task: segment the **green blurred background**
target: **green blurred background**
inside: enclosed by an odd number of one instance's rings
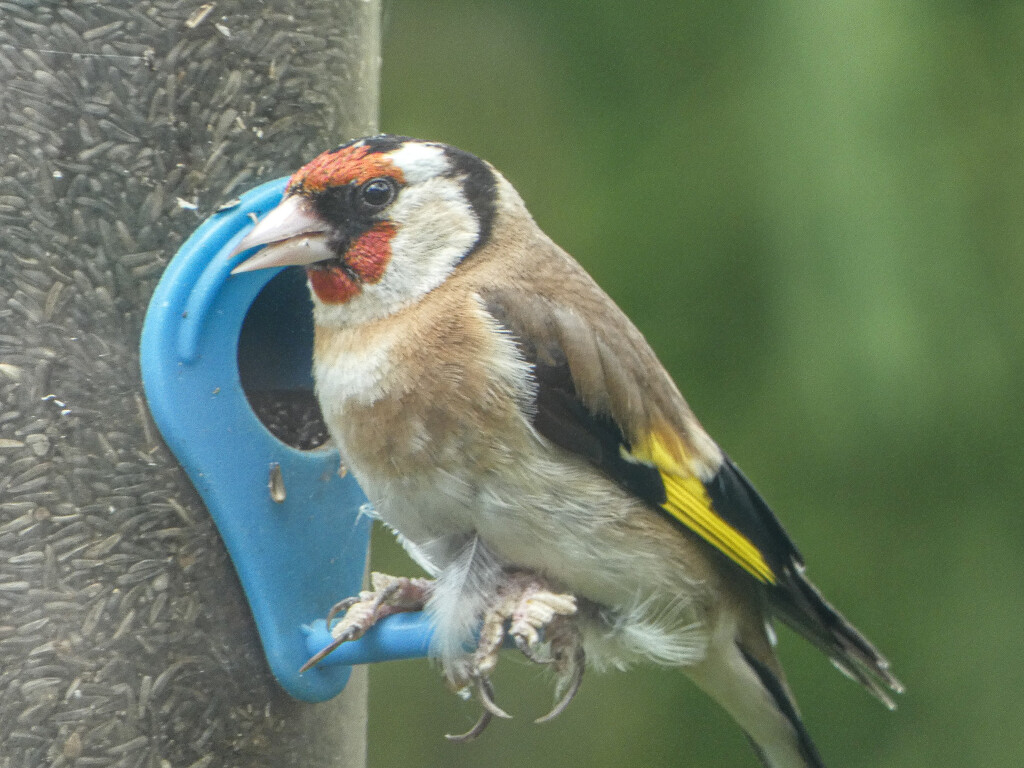
[[[645,332],[708,429],[759,486],[798,542],[815,581],[889,656],[909,691],[889,713],[791,633],[781,632],[781,652],[809,728],[830,766],[1024,766],[1022,680],[1024,518],[1021,514],[1021,402],[1024,265],[1024,5],[1017,2],[567,2],[476,3],[393,0],[385,5],[382,129],[452,143],[489,159],[513,181],[542,227],[585,265]],[[422,660],[376,666],[371,677],[370,766],[755,766],[740,730],[678,672],[651,668],[588,677],[574,705],[551,725],[530,724],[552,701],[546,677],[506,652],[496,683],[499,702],[518,715],[469,745],[448,745],[441,734],[468,729],[479,710],[448,693],[435,669]],[[375,535],[374,567],[401,574],[416,570],[385,534]]]

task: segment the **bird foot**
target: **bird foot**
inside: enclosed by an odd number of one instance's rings
[[[485,614],[476,649],[455,679],[456,687],[463,691],[475,690],[483,708],[480,720],[465,734],[445,736],[451,741],[464,742],[478,737],[494,717],[507,718],[512,717],[495,703],[493,688],[488,677],[497,665],[498,655],[506,637],[511,637],[520,651],[532,662],[552,665],[557,677],[556,691],[561,697],[553,710],[534,721],[541,724],[557,717],[571,702],[579,688],[585,667],[585,661],[579,629],[571,618],[578,611],[574,595],[553,592],[539,577],[525,573],[515,573],[499,588],[497,601]]]
[[[382,619],[394,614],[422,610],[433,588],[432,581],[422,578],[396,577],[374,571],[371,575],[371,590],[361,591],[358,596],[349,597],[335,604],[328,613],[326,620],[334,639],[330,644],[307,661],[300,669],[300,674],[313,667],[343,643],[360,638],[368,629]],[[344,610],[344,616],[331,627],[333,619]]]

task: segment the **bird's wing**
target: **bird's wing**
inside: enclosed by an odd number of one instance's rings
[[[481,297],[488,312],[514,338],[523,357],[533,366],[537,389],[533,420],[535,428],[550,441],[589,460],[613,480],[650,503],[671,520],[698,535],[758,581],[771,585],[778,583],[784,570],[800,566],[800,555],[768,506],[736,467],[706,435],[642,335],[602,292],[595,296],[583,282],[573,300],[594,300],[603,305],[584,313],[509,287],[485,292]]]
[[[835,664],[891,707],[893,703],[884,688],[899,692],[903,688],[888,670],[888,662],[820,593],[804,575],[803,559],[771,509],[734,463],[709,439],[640,332],[585,273],[570,271],[561,289],[573,295],[572,307],[511,283],[502,288],[479,291],[484,308],[515,341],[524,359],[533,365],[537,389],[532,420],[537,431],[553,443],[584,458],[674,522],[691,531],[764,586],[774,612],[834,660]]]

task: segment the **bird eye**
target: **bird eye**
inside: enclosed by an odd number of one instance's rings
[[[357,189],[357,199],[364,210],[368,212],[374,212],[388,205],[394,198],[396,194],[396,183],[392,179],[385,177],[370,179]]]

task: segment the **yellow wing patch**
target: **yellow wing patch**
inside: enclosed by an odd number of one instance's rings
[[[686,465],[684,448],[678,439],[667,440],[653,432],[645,443],[634,452],[638,458],[651,464],[658,470],[665,488],[666,500],[661,506],[666,513],[699,535],[760,581],[770,584],[776,584],[776,577],[760,551],[748,538],[718,515],[713,508],[707,491],[700,479]]]

